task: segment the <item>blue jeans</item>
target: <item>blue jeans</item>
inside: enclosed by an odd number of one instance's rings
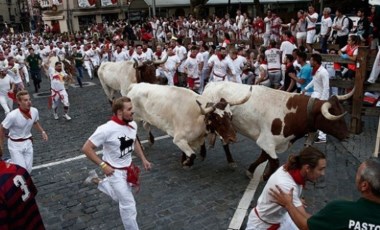
[[[76,69],[78,73],[76,77],[79,85],[81,87],[83,87],[82,83],[83,75],[83,70],[84,72],[83,66],[76,66]]]

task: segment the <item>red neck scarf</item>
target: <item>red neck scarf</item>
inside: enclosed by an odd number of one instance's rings
[[[156,54],[156,56],[160,58],[162,54],[162,52],[161,51],[157,51]]]
[[[312,76],[314,76],[318,70],[320,66],[321,65],[316,65],[318,66],[313,67],[312,74]]]
[[[132,56],[134,52],[134,49],[130,49],[129,51],[129,55]]]
[[[28,119],[32,119],[30,111],[30,109],[27,109],[25,110],[20,107],[19,108],[20,112]]]
[[[223,58],[221,54],[217,54],[217,56],[221,62],[223,60],[224,58],[224,56]]]
[[[119,119],[116,115],[113,115],[111,118],[111,120],[117,123],[117,124],[127,126],[131,128],[132,129],[134,129],[134,127],[124,121]]]
[[[292,170],[288,171],[288,172],[296,183],[296,184],[301,185],[304,187],[306,182],[304,178],[302,176],[299,169],[294,169],[296,170]]]

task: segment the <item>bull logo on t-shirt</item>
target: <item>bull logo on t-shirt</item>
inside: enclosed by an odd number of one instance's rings
[[[124,137],[120,137],[118,138],[120,141],[120,152],[121,154],[119,158],[123,158],[126,155],[131,153],[133,149],[132,148],[132,147],[134,140],[129,138],[127,140],[125,134]]]

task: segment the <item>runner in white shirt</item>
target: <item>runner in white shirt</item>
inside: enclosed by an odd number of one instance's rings
[[[185,74],[184,65],[184,61],[186,60],[187,56],[187,52],[186,48],[182,45],[182,39],[180,38],[179,37],[176,41],[176,46],[173,50],[180,60],[180,65],[178,68],[178,73],[179,86],[181,86],[186,87],[187,83],[186,72]]]
[[[8,75],[13,78],[12,79],[15,85],[15,88],[16,92],[20,91],[24,89],[24,85],[22,79],[20,75],[19,70],[20,69],[19,64],[15,63],[15,59],[13,57],[9,57],[8,60]]]
[[[316,34],[316,25],[318,18],[318,13],[316,13],[314,8],[311,4],[308,8],[308,14],[306,15],[307,27],[306,43],[306,47],[309,53],[311,53],[313,50],[312,45],[314,42],[314,38]]]
[[[163,75],[167,78],[168,82],[168,85],[174,86],[174,76],[176,73],[176,71],[180,63],[180,60],[171,47],[168,47],[167,52],[168,58],[163,67],[162,70]]]
[[[312,147],[305,147],[297,156],[291,155],[286,164],[282,166],[270,177],[257,201],[256,207],[252,209],[249,215],[246,230],[266,230],[270,229],[289,230],[294,230],[298,229],[288,214],[285,208],[276,203],[271,195],[271,191],[276,190],[276,186],[286,193],[293,189],[293,203],[302,214],[308,215],[300,198],[302,191],[306,181],[316,182],[318,178],[325,174],[326,162],[326,158],[324,154],[317,149]]]
[[[29,77],[29,73],[27,68],[25,64],[25,58],[27,57],[21,49],[19,49],[17,55],[15,56],[15,60],[18,65],[19,63],[19,71],[21,75],[22,75],[26,82],[27,86],[31,85],[30,84],[29,81],[30,81]]]
[[[313,97],[322,100],[328,100],[329,98],[330,89],[329,82],[329,74],[328,72],[322,64],[322,58],[320,54],[312,54],[310,60],[310,65],[311,65],[313,69],[312,74],[312,80],[305,88],[302,93],[304,93],[313,86],[313,91],[311,95],[311,97]],[[326,141],[326,134],[323,132],[319,130],[318,133],[318,137],[315,143],[325,143]]]
[[[58,106],[60,102],[63,104],[64,108],[64,113],[63,117],[67,120],[71,120],[71,118],[68,114],[69,106],[69,100],[67,92],[64,85],[64,81],[68,76],[62,67],[62,63],[60,62],[56,62],[54,68],[52,67],[49,68],[49,75],[51,82],[51,98],[50,98],[52,105],[54,119],[56,120],[60,119],[57,112]]]
[[[142,46],[142,50],[144,54],[145,52],[146,60],[147,60],[151,61],[153,58],[153,53],[152,49],[148,47],[148,43],[149,42],[145,41]]]
[[[225,58],[230,60],[231,61],[235,69],[235,76],[233,76],[229,74],[227,74],[229,79],[229,81],[240,83],[242,83],[241,74],[242,76],[243,69],[247,62],[246,58],[240,55],[238,55],[238,51],[234,49],[230,51],[230,54]]]
[[[14,85],[12,78],[8,76],[7,72],[7,68],[3,67],[0,67],[0,103],[2,107],[4,110],[5,115],[7,115],[12,109],[13,111],[13,101],[8,95],[8,93],[12,93],[13,95]]]
[[[268,75],[271,83],[271,87],[277,89],[280,87],[280,83],[282,79],[281,64],[282,63],[281,58],[282,58],[281,51],[277,48],[276,47],[276,42],[272,39],[270,43],[270,48],[265,51],[265,56],[268,66]]]
[[[136,203],[133,195],[132,186],[139,186],[138,171],[138,167],[133,164],[132,157],[133,152],[139,157],[145,170],[150,170],[152,166],[150,162],[145,158],[143,151],[137,136],[137,125],[133,120],[133,108],[130,99],[126,97],[122,97],[115,100],[112,106],[113,115],[110,121],[98,127],[84,145],[82,150],[89,159],[101,168],[106,177],[102,180],[98,178],[95,170],[90,171],[90,176],[85,180],[85,184],[94,183],[98,185],[98,189],[110,197],[119,204],[119,209],[124,229],[129,230],[138,230]],[[101,146],[103,147],[103,155],[101,159],[95,152],[96,148]]]
[[[144,53],[142,49],[142,45],[136,45],[136,49],[131,58],[132,60],[136,60],[139,62],[137,63],[142,63],[148,60],[147,55],[146,57],[146,53]]]
[[[189,57],[185,60],[184,67],[187,74],[187,76],[188,88],[192,90],[198,90],[200,85],[200,82],[201,72],[203,68],[203,62],[202,55],[197,51],[199,51],[197,47],[193,46],[192,48],[191,46],[191,51]]]
[[[220,46],[219,50],[216,51],[216,55],[211,56],[209,60],[208,61],[208,65],[211,70],[210,81],[216,82],[223,81],[228,81],[228,76],[227,78],[228,71],[230,71],[232,79],[236,77],[236,73],[235,68],[231,60],[226,59],[227,53],[227,52],[225,48]]]
[[[117,44],[116,49],[113,53],[113,59],[111,59],[115,62],[119,62],[128,60],[125,51],[122,51],[122,46]]]
[[[30,97],[27,91],[24,90],[17,93],[16,97],[19,108],[14,110],[9,113],[2,122],[0,126],[0,148],[3,149],[4,141],[6,130],[8,130],[8,149],[11,157],[11,161],[16,164],[20,166],[25,168],[30,174],[32,170],[33,160],[33,146],[31,128],[33,127],[42,134],[42,138],[46,141],[48,140],[48,136],[41,126],[39,122],[39,114],[37,109],[31,106],[31,102]]]
[[[88,75],[90,79],[93,79],[93,73],[94,67],[92,63],[91,58],[94,54],[94,51],[88,45],[84,45],[84,50],[83,54],[84,58],[84,67],[86,68]]]

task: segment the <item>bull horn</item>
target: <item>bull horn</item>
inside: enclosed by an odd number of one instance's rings
[[[352,91],[344,95],[336,95],[339,101],[346,100],[350,98],[354,93],[355,91],[355,87],[351,90]]]
[[[230,105],[231,106],[239,105],[244,103],[248,101],[251,96],[252,90],[252,86],[251,86],[248,93],[247,93],[245,97],[241,99],[236,101],[228,102]]]
[[[203,108],[202,104],[197,100],[196,101],[197,103],[200,108],[202,116],[203,115],[205,115],[209,113],[214,111],[216,108],[214,106],[206,107],[208,108]]]
[[[134,62],[135,62],[133,67],[136,69],[137,68],[143,67],[142,66],[142,64],[138,63],[138,61],[134,58],[133,57]]]
[[[160,61],[153,61],[153,64],[156,65],[164,64],[167,60],[168,59],[168,55],[166,55],[164,59]]]
[[[338,120],[342,118],[347,112],[343,113],[343,114],[336,116],[337,115],[332,115],[329,111],[329,110],[331,107],[332,106],[330,102],[326,102],[322,105],[321,110],[321,112],[324,117],[329,120]]]

